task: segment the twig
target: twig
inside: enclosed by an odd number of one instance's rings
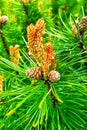
[[[51,89],[50,97],[51,96],[53,107],[55,107],[58,102],[58,101],[55,97]],[[51,87],[49,81],[47,80],[46,79],[45,83],[48,87],[48,89],[49,91]]]
[[[9,55],[9,52],[8,47],[7,47],[5,38],[3,33],[0,29],[0,36],[5,50],[8,55]],[[1,29],[2,29],[2,25],[0,28]]]
[[[80,48],[82,52],[82,56],[84,60],[86,56],[85,50],[86,51],[84,47],[84,43],[83,38],[84,34],[80,34],[81,38],[80,36],[79,48]],[[84,61],[84,65],[87,73],[87,61]]]
[[[28,6],[23,3],[24,10],[26,15],[26,26],[28,26]]]

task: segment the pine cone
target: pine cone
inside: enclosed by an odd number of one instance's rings
[[[60,80],[60,73],[56,71],[52,70],[53,71],[50,71],[48,75],[48,79],[52,82],[58,82],[56,81]]]
[[[8,20],[8,17],[7,16],[4,16],[0,17],[0,22],[1,24],[5,24]]]
[[[26,71],[26,75],[30,78],[34,80],[39,80],[40,79],[42,75],[40,69],[38,68],[32,67],[34,68],[31,68]]]
[[[80,33],[85,33],[83,32],[87,31],[87,17],[83,17],[79,23],[78,24]]]
[[[20,1],[24,4],[31,3],[33,1],[31,0],[22,0]]]
[[[24,4],[26,4],[26,0],[22,0],[20,1]]]

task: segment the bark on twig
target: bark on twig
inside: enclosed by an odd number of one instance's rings
[[[9,52],[6,42],[3,32],[0,30],[0,35],[2,42],[2,43],[7,54],[9,55]],[[2,28],[3,27],[0,28],[1,30]]]
[[[81,41],[79,43],[79,48],[81,49],[82,53],[82,58],[85,59],[86,57],[86,52],[85,54],[86,51],[84,47],[83,35],[81,35]],[[87,61],[84,61],[84,65],[87,73]]]
[[[26,16],[26,26],[28,26],[28,6],[24,4],[23,5]]]
[[[58,101],[55,97],[52,91],[51,91],[50,95],[52,100],[53,107],[55,107],[58,102]],[[46,82],[45,80],[45,84],[49,87],[48,88],[49,91],[51,87],[48,80]]]

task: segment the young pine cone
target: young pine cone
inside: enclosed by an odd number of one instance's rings
[[[78,24],[80,33],[82,34],[83,33],[86,31],[87,31],[87,17],[83,17],[79,23]]]
[[[58,82],[56,81],[60,80],[60,73],[56,71],[52,70],[53,71],[50,71],[48,75],[48,79],[52,82]]]
[[[31,3],[33,1],[31,0],[22,0],[20,1],[24,4]]]
[[[0,16],[0,22],[1,24],[5,24],[8,20],[8,17],[6,16]]]
[[[38,68],[32,67],[34,68],[31,68],[26,71],[26,75],[30,78],[34,80],[39,80],[40,79],[42,75],[40,69]]]

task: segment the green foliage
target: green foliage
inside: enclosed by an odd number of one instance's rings
[[[21,60],[19,66],[15,64],[9,60],[10,58],[5,55],[7,55],[4,48],[2,39],[0,39],[0,75],[4,76],[3,92],[0,92],[0,129],[3,130],[87,130],[87,72],[85,64],[87,61],[87,33],[85,33],[83,41],[84,41],[85,56],[83,56],[83,50],[79,46],[81,38],[75,38],[72,32],[72,26],[74,25],[74,21],[72,15],[73,13],[73,16],[82,10],[82,6],[83,4],[85,15],[87,14],[86,9],[85,0],[77,1],[75,0],[71,2],[66,0],[62,1],[62,0],[57,1],[52,0],[51,5],[49,1],[48,2],[42,1],[43,8],[38,9],[38,4],[40,0],[36,1],[34,0],[25,7],[28,9],[28,17],[26,14],[24,8],[25,8],[21,2],[8,0],[7,4],[5,0],[0,0],[0,9],[5,16],[6,14],[9,18],[9,21],[4,25],[1,30],[3,32],[6,42],[8,48],[11,45],[19,44],[20,46]],[[28,19],[28,24],[33,23],[35,24],[39,18],[43,18],[45,20],[46,24],[45,36],[43,40],[44,44],[48,41],[51,41],[56,55],[56,59],[57,65],[56,69],[60,72],[61,76],[60,81],[54,83],[50,82],[48,84],[42,79],[37,81],[33,81],[26,76],[26,70],[31,67],[37,66],[33,60],[27,53],[27,48],[25,43],[27,40],[26,35],[27,37],[26,31],[27,21]],[[49,12],[48,4],[50,8],[52,8],[50,16],[46,13]],[[66,9],[64,12],[61,8],[61,6],[64,6],[65,4]],[[81,13],[79,13],[78,20],[84,15]],[[46,6],[46,10],[42,9]],[[51,97],[53,93],[54,97]],[[56,21],[55,16],[57,19]],[[48,37],[51,36],[51,38]]]

